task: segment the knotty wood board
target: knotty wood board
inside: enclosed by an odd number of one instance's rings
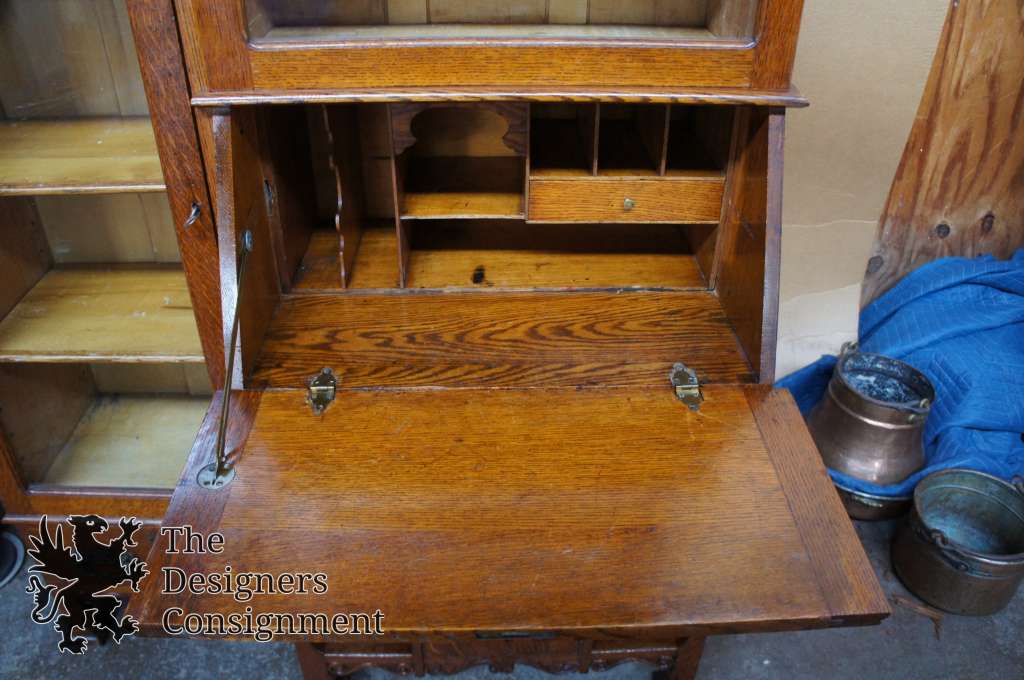
[[[49,272],[0,323],[0,361],[101,362],[176,362],[201,363],[203,358],[184,275],[179,269],[125,266],[118,268],[55,269]]]
[[[173,488],[181,475],[188,451],[202,422],[209,403],[208,398],[181,396],[143,396],[101,395],[94,401],[45,475],[40,481],[46,484],[73,487]]]
[[[951,3],[918,112],[882,214],[862,288],[861,305],[866,306],[913,270],[933,260],[949,256],[972,257],[986,253],[1005,258],[1024,245],[1024,136],[1021,132],[1021,118],[1024,105],[1024,15],[1019,0],[992,0],[985,2]]]
[[[640,292],[548,293],[466,293],[375,295],[299,294],[283,299],[267,332],[259,360],[248,386],[301,387],[324,366],[331,367],[346,387],[526,387],[603,385],[666,386],[670,367],[679,360],[694,368],[704,381],[730,383],[751,381],[751,374],[715,295],[708,292]]]
[[[700,413],[691,413],[665,385],[662,389],[465,390],[373,392],[342,390],[323,416],[312,416],[301,389],[262,393],[258,402],[242,397],[236,417],[252,427],[239,450],[235,482],[216,494],[196,489],[194,473],[208,458],[206,435],[200,437],[164,522],[224,532],[226,550],[220,555],[167,555],[161,538],[149,556],[150,567],[181,566],[190,571],[286,571],[299,561],[305,570],[327,572],[331,588],[325,596],[299,595],[260,597],[261,612],[383,610],[385,631],[396,636],[481,631],[583,631],[623,636],[779,630],[878,622],[888,611],[876,581],[860,582],[849,571],[871,570],[825,475],[809,477],[800,485],[789,485],[792,470],[821,464],[809,440],[764,440],[757,422],[763,417],[797,429],[803,424],[793,402],[755,419],[748,397],[766,394],[768,388],[708,387]],[[833,539],[850,558],[825,576],[821,559],[829,555],[804,519],[804,503],[821,506],[822,521],[846,528]],[[164,608],[182,604],[150,583],[131,610],[147,628],[156,628]],[[233,610],[231,598],[188,598],[191,613]],[[823,585],[848,591],[850,607],[831,603]]]
[[[152,128],[148,118],[90,118],[84,119],[8,122],[0,123],[0,195],[34,195],[80,193],[153,192],[163,191],[165,186]]]

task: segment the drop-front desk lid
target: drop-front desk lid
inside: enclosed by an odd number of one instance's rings
[[[196,532],[224,534],[223,553],[167,554],[167,537],[158,538],[148,558],[150,573],[130,607],[146,631],[159,632],[163,611],[176,606],[187,613],[232,612],[251,606],[256,612],[383,612],[385,633],[398,637],[424,634],[549,631],[635,635],[683,635],[876,623],[888,614],[887,603],[789,393],[758,386],[706,386],[700,411],[692,413],[669,388],[391,390],[341,390],[324,413],[314,416],[303,390],[234,393],[227,441],[234,450],[236,479],[221,490],[199,488],[196,474],[213,456],[220,398],[215,398],[165,519],[164,527],[190,525]],[[324,572],[330,585],[327,594],[260,596],[241,604],[229,596],[162,594],[161,569],[174,566],[188,573],[226,571],[241,572]]]

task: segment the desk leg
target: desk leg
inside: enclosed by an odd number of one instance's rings
[[[652,680],[695,680],[703,650],[705,638],[701,637],[692,637],[684,640],[679,647],[674,665],[671,669],[664,671],[657,671],[652,674]]]
[[[294,646],[302,674],[304,680],[333,680],[333,676],[329,673],[325,656],[321,650],[309,643],[296,643]]]

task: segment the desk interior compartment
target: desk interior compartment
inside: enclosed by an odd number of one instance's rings
[[[279,388],[303,386],[326,365],[351,387],[527,387],[660,384],[678,360],[693,366],[711,382],[756,382],[761,379],[763,311],[770,302],[758,261],[768,246],[764,215],[749,214],[750,229],[730,237],[738,222],[720,220],[725,169],[714,178],[569,176],[540,179],[618,190],[643,182],[678,197],[683,211],[696,194],[685,182],[705,182],[717,194],[701,201],[702,219],[693,224],[674,214],[664,220],[618,219],[536,222],[520,214],[491,218],[445,214],[426,220],[402,214],[412,167],[424,159],[502,158],[526,164],[532,156],[526,106],[496,102],[486,105],[404,105],[248,106],[213,115],[215,146],[223,184],[230,187],[217,207],[225,310],[233,310],[240,284],[240,357],[233,380],[236,386]],[[744,114],[752,146],[767,149],[766,116],[753,108]],[[244,283],[236,279],[244,231],[254,237]],[[522,198],[538,180],[522,166],[515,179]],[[579,126],[581,107],[570,113],[540,115]],[[764,182],[765,165],[749,166],[750,182]],[[293,134],[307,144],[277,143]],[[567,201],[566,211],[585,210],[583,204]],[[488,124],[465,127],[466,116]]]

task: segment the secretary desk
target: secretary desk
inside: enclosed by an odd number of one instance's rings
[[[306,677],[343,676],[374,665],[401,674],[452,673],[481,663],[505,672],[522,662],[553,672],[598,670],[627,661],[648,661],[658,674],[694,678],[707,635],[874,624],[889,614],[884,597],[790,395],[770,388],[775,376],[785,109],[807,105],[790,82],[803,0],[175,0],[129,0],[128,7],[201,346],[215,392],[168,503],[164,524],[225,535],[223,554],[170,555],[158,536],[148,557],[150,570],[324,572],[331,583],[327,594],[263,597],[258,607],[273,613],[383,611],[383,636],[293,636]],[[240,608],[230,598],[166,595],[152,577],[129,605],[147,633],[160,634],[161,614],[175,605],[201,616]],[[134,502],[124,490],[104,508],[114,516]]]

